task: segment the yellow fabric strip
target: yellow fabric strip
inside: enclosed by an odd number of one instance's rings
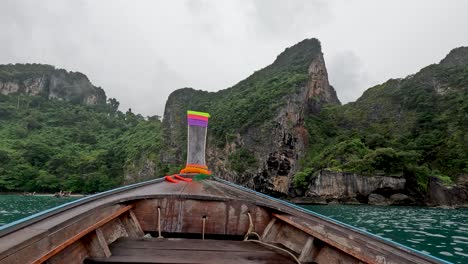
[[[209,113],[201,112],[193,111],[189,110],[188,112],[187,110],[187,114],[191,114],[196,115],[207,117],[208,117],[209,119],[210,115]]]

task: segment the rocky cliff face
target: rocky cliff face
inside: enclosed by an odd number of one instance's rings
[[[217,176],[266,193],[281,195],[288,195],[292,177],[299,167],[298,161],[303,155],[308,143],[308,134],[304,125],[304,115],[318,112],[324,104],[340,104],[334,89],[329,83],[325,63],[318,40],[310,39],[301,42],[287,49],[279,55],[273,64],[257,72],[234,87],[215,93],[209,93],[187,88],[176,91],[170,96],[166,104],[163,122],[163,127],[169,148],[173,153],[163,154],[163,160],[167,162],[183,163],[185,158],[185,110],[190,109],[210,112],[213,117],[209,125],[215,133],[224,128],[222,133],[209,136],[207,152],[207,163]],[[217,105],[233,103],[249,97],[251,93],[256,93],[263,88],[268,93],[279,94],[268,104],[278,106],[270,111],[264,111],[269,105],[263,105],[261,100],[255,101],[259,95],[250,102],[251,112],[263,111],[266,115],[255,123],[244,128],[227,130],[225,120],[215,119],[222,115],[227,119],[237,120],[241,125],[248,123],[249,115],[242,119],[240,113],[216,113]]]
[[[429,183],[427,195],[426,199],[427,199],[426,203],[431,206],[443,206],[468,207],[468,175],[461,175],[458,180],[457,183],[451,186],[444,186],[442,182],[437,178],[431,178]]]
[[[106,96],[104,90],[94,86],[84,74],[77,72],[68,72],[62,69],[56,69],[52,66],[37,64],[17,64],[13,65],[0,65],[0,93],[4,95],[23,94],[33,96],[42,96],[51,99],[63,100],[90,105],[105,104],[106,100]]]
[[[322,170],[318,175],[312,178],[310,186],[306,192],[304,201],[308,200],[309,202],[320,203],[328,203],[332,202],[347,203],[367,203],[377,194],[383,197],[389,197],[395,194],[404,192],[405,190],[406,179],[397,177],[377,176],[364,176],[351,173],[334,172]]]
[[[308,80],[306,85],[300,88],[298,93],[285,96],[284,101],[286,102],[273,121],[275,125],[273,130],[267,131],[259,131],[254,127],[243,136],[251,139],[248,146],[256,146],[255,141],[255,135],[260,133],[267,134],[266,138],[271,139],[264,146],[258,158],[260,166],[257,171],[250,180],[242,183],[248,186],[259,191],[269,193],[276,192],[281,195],[288,194],[292,178],[299,167],[298,162],[303,156],[308,144],[308,134],[304,124],[304,119],[306,115],[320,112],[321,107],[325,104],[340,104],[334,89],[329,83],[328,76],[323,56],[321,52],[315,59],[311,61],[308,70]]]
[[[164,132],[168,147],[163,156],[164,162],[181,164],[185,162],[186,129],[185,114],[187,109],[211,112],[207,157],[207,162],[215,175],[267,194],[282,196],[305,196],[339,202],[363,202],[373,204],[424,204],[425,191],[438,193],[435,198],[428,198],[443,204],[452,197],[464,197],[460,188],[435,190],[440,186],[428,186],[428,176],[441,172],[450,178],[466,170],[466,153],[464,149],[465,117],[468,76],[466,69],[468,65],[468,47],[456,48],[439,64],[433,64],[403,79],[395,79],[369,89],[355,102],[338,107],[326,107],[327,104],[339,104],[335,91],[329,83],[323,55],[318,40],[311,39],[303,41],[287,49],[270,65],[256,72],[231,88],[212,93],[186,88],[174,92],[167,101],[163,124]],[[352,171],[357,174],[322,172],[328,169],[343,171]],[[295,188],[290,188],[293,177],[299,170],[302,176],[295,179]],[[371,176],[376,173],[386,175],[402,175],[402,178]],[[309,177],[321,170],[321,174],[310,181]]]
[[[468,64],[468,47],[459,47],[450,51],[450,53],[442,60],[440,62],[441,65],[450,66],[467,66]]]

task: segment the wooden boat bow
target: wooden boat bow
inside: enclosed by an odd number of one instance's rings
[[[263,242],[286,249],[304,263],[444,263],[439,260],[348,226],[281,201],[217,178],[202,181],[171,183],[161,180],[155,180],[79,200],[2,229],[0,240],[0,263],[84,263],[105,263],[105,259],[112,264],[113,258],[124,259],[121,255],[132,241],[146,247],[167,247],[177,239],[185,238],[181,244],[205,245],[195,241],[202,241],[202,230],[206,239],[217,241],[221,244],[226,243],[225,251],[220,250],[217,254],[232,254],[228,248],[240,247],[238,257],[242,260],[248,260],[248,256],[262,256],[263,260],[255,263],[275,263],[269,258],[288,259],[284,254],[273,249],[267,249],[261,245],[242,248],[234,242],[241,242],[249,227],[249,213],[256,233],[260,234]],[[166,245],[154,238],[149,242],[142,237],[147,233],[156,238],[158,231],[162,231]],[[148,263],[172,263],[170,262],[157,262],[158,258],[150,254],[146,256]],[[160,257],[161,261],[168,261],[178,256],[167,256],[167,251]],[[194,257],[207,249],[189,250]],[[205,262],[186,262],[189,263],[215,263],[205,259]],[[158,212],[160,212],[160,230],[158,230]],[[138,255],[136,248],[127,251]],[[138,257],[132,255],[134,261]],[[237,259],[231,263],[239,263]]]

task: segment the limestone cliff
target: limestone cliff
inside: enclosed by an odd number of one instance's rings
[[[440,61],[440,65],[451,66],[468,66],[468,47],[459,47],[450,51],[450,52],[445,58]]]
[[[208,164],[216,175],[262,192],[279,196],[309,196],[331,201],[359,200],[373,204],[423,204],[425,195],[434,191],[435,197],[427,199],[445,203],[453,197],[461,201],[465,198],[463,188],[441,188],[428,180],[431,175],[441,175],[451,182],[458,174],[466,172],[466,119],[468,79],[468,48],[463,47],[452,50],[440,63],[431,65],[414,74],[402,79],[393,79],[369,89],[355,102],[340,106],[334,89],[329,83],[324,59],[319,41],[315,39],[308,39],[288,48],[270,65],[254,73],[246,79],[227,89],[214,93],[186,88],[178,90],[171,94],[166,105],[163,126],[167,149],[163,155],[164,162],[183,164],[185,160],[186,129],[185,114],[187,109],[211,112],[207,157]],[[339,171],[313,178],[317,172],[326,170]],[[293,186],[291,181],[298,170],[301,177],[295,177]]]
[[[427,204],[431,206],[449,206],[464,207],[468,207],[468,175],[461,175],[455,184],[449,186],[445,186],[441,181],[441,180],[435,177],[431,178],[429,183],[427,195],[426,199]]]
[[[10,64],[6,65],[0,65],[0,94],[7,95],[21,94],[33,96],[42,96],[46,98],[53,99],[63,100],[90,105],[105,104],[106,100],[106,96],[104,90],[98,87],[94,86],[84,74],[77,72],[71,72],[61,69],[56,69],[52,66],[39,64]]]
[[[311,182],[301,202],[324,203],[338,202],[341,203],[368,203],[371,195],[374,194],[384,195],[390,197],[395,194],[401,193],[405,192],[406,179],[399,177],[377,176],[364,176],[353,173],[334,172],[325,170],[323,170],[310,180]]]
[[[185,113],[187,109],[211,112],[213,117],[210,121],[210,132],[207,151],[207,160],[209,167],[213,169],[215,175],[266,193],[281,195],[288,195],[292,177],[299,167],[298,161],[303,156],[308,143],[308,134],[304,125],[304,115],[316,113],[326,104],[340,104],[334,89],[329,83],[326,67],[319,40],[307,39],[287,49],[270,65],[256,72],[245,80],[228,89],[213,93],[186,88],[173,92],[167,101],[163,120],[163,128],[169,151],[163,154],[163,161],[171,163],[185,163]]]

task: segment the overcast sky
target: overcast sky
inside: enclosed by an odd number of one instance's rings
[[[331,84],[335,87],[341,102],[355,101],[367,88],[393,78],[404,77],[431,63],[439,62],[452,48],[468,45],[468,1],[429,1],[425,0],[415,1],[402,0],[374,1],[271,0],[143,1],[15,0],[0,0],[0,64],[33,62],[51,64],[57,67],[85,73],[95,85],[104,88],[108,96],[117,98],[121,103],[121,110],[125,111],[129,108],[144,115],[162,115],[166,99],[171,92],[182,87],[215,91],[232,86],[255,71],[273,62],[277,55],[286,48],[306,38],[316,37],[321,41]]]

